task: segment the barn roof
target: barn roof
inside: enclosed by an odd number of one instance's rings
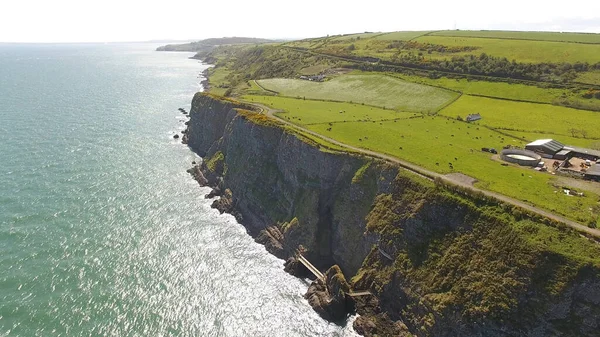
[[[526,145],[526,147],[540,147],[548,150],[548,151],[556,153],[564,148],[564,144],[552,139],[540,139]]]
[[[594,156],[600,158],[600,151],[591,149],[584,148],[573,146],[568,145],[564,147],[567,149],[577,153],[591,155],[589,156]]]
[[[596,164],[592,166],[591,166],[585,174],[587,176],[600,176],[600,164]]]

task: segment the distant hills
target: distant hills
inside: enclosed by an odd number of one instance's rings
[[[157,51],[171,51],[194,52],[204,52],[209,51],[218,46],[225,45],[248,44],[257,44],[279,42],[279,41],[259,38],[239,37],[225,37],[221,38],[211,38],[194,42],[181,44],[170,44],[156,48]]]

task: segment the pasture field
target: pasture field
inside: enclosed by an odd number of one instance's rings
[[[432,31],[400,31],[398,32],[393,32],[389,33],[381,34],[375,37],[374,36],[374,40],[383,40],[387,41],[398,40],[411,40],[418,37],[422,36],[431,32]]]
[[[555,63],[570,62],[568,63],[582,62],[597,63],[600,59],[600,44],[580,44],[544,41],[513,40],[505,39],[471,38],[463,37],[429,36],[423,36],[415,40],[422,43],[429,43],[447,46],[470,46],[479,47],[479,49],[469,52],[457,53],[449,55],[445,54],[432,55],[432,57],[441,58],[448,58],[455,55],[479,55],[483,53],[497,57],[505,57],[510,61],[515,60],[519,62],[534,63],[550,62]]]
[[[580,109],[586,109],[596,111],[600,111],[600,100],[596,99],[588,99],[581,97],[587,89],[559,88],[546,88],[520,83],[496,82],[474,79],[455,79],[444,77],[437,79],[432,79],[427,77],[415,76],[393,73],[389,73],[388,75],[416,83],[420,83],[454,90],[466,94],[521,101],[544,103],[574,107]],[[600,75],[598,79],[600,82]]]
[[[448,120],[443,118],[426,116],[422,118],[375,123],[355,122],[339,123],[332,126],[325,124],[305,125],[311,130],[347,144],[395,156],[440,173],[460,172],[478,179],[476,186],[503,194],[520,200],[527,201],[569,217],[577,213],[580,221],[585,221],[593,214],[581,212],[597,204],[598,196],[590,194],[582,198],[573,198],[557,192],[558,188],[552,185],[554,176],[515,166],[502,166],[500,162],[491,159],[491,154],[479,151],[481,147],[489,147],[502,148],[506,143],[522,147],[523,142],[503,136],[491,130],[461,122]],[[451,169],[449,163],[454,164]],[[331,126],[331,131],[326,130]]]
[[[282,96],[353,102],[394,109],[401,111],[420,112],[426,113],[435,112],[458,97],[458,93],[430,86],[409,82],[393,77],[382,75],[361,75],[353,74],[340,76],[324,82],[316,82],[294,79],[276,79],[258,80],[259,84],[267,89],[279,92]]]
[[[600,138],[600,113],[544,104],[529,103],[495,99],[465,95],[463,95],[454,103],[440,111],[441,115],[453,118],[460,116],[464,119],[468,114],[477,113],[482,114],[482,119],[475,123],[498,129],[520,131],[535,133],[543,132],[551,134],[568,136],[573,135],[573,130],[589,138]]]
[[[245,101],[252,103],[258,103],[283,111],[275,114],[280,118],[288,120],[293,123],[301,125],[306,125],[322,123],[336,123],[352,121],[367,121],[371,122],[375,121],[395,119],[404,119],[421,115],[415,113],[394,111],[353,103],[349,103],[322,101],[308,100],[275,96],[253,96],[249,95],[243,97]]]
[[[483,30],[479,31],[461,30],[447,30],[445,31],[438,31],[430,33],[429,35],[436,36],[459,37],[472,37],[481,38],[504,39],[512,39],[531,40],[544,41],[567,42],[581,43],[600,44],[600,34],[587,33],[535,32],[509,31],[493,31]]]
[[[510,165],[505,167],[489,153],[479,151],[483,147],[502,149],[504,145],[524,146],[528,141],[510,137],[476,124],[471,124],[442,117],[410,114],[404,113],[406,119],[386,120],[399,114],[389,110],[379,110],[357,104],[325,102],[279,97],[245,96],[246,101],[257,102],[290,112],[275,113],[277,116],[325,136],[353,146],[388,154],[440,173],[460,172],[478,179],[476,186],[535,204],[560,214],[583,221],[598,215],[589,211],[597,204],[598,196],[590,193],[580,198],[569,197],[559,192],[559,186],[555,186],[554,176],[529,169]],[[346,117],[339,113],[342,108],[346,111]],[[385,120],[375,120],[380,117]]]
[[[349,34],[341,36],[335,36],[328,38],[329,40],[334,41],[345,41],[355,39],[367,39],[375,37],[382,34],[381,32],[368,32],[370,33],[365,33]]]
[[[391,74],[389,76],[394,76],[411,82],[424,84],[446,88],[467,94],[488,96],[508,99],[546,103],[552,103],[563,96],[574,96],[570,90],[553,88],[543,88],[531,85],[516,83],[496,82],[492,82],[480,80],[456,79],[443,77],[438,79],[433,79],[426,77],[397,74]]]

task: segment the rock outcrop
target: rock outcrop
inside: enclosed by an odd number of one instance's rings
[[[334,265],[324,274],[325,280],[318,279],[310,285],[305,297],[316,312],[326,319],[332,321],[340,321],[346,318],[347,314],[351,309],[353,304],[348,294],[350,291],[350,286],[347,282],[343,274],[338,266]]]
[[[513,217],[511,208],[467,191],[444,186],[413,175],[395,166],[370,158],[328,150],[276,121],[251,111],[252,107],[208,94],[197,94],[193,101],[186,138],[190,147],[205,159],[189,171],[196,180],[219,191],[214,207],[234,215],[260,243],[264,244],[270,252],[287,261],[285,269],[304,278],[308,271],[294,259],[298,247],[305,247],[304,256],[327,275],[325,282],[316,279],[307,293],[308,302],[324,317],[331,320],[342,319],[353,306],[360,315],[354,325],[356,330],[367,336],[415,335],[420,336],[596,336],[600,322],[600,269],[597,262],[600,249],[566,228],[539,223],[541,219]],[[375,296],[350,300],[345,295],[351,288],[371,291]],[[568,250],[574,246],[586,248]],[[581,256],[586,249],[588,257]]]

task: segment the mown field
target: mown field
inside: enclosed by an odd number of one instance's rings
[[[336,123],[354,121],[362,121],[377,122],[381,120],[400,119],[404,119],[419,116],[421,114],[406,112],[401,112],[373,107],[354,103],[344,103],[298,99],[275,96],[244,96],[245,100],[252,103],[258,103],[283,111],[277,114],[278,117],[288,120],[293,123],[301,125],[305,125],[323,123]]]
[[[463,95],[455,102],[441,111],[439,114],[453,118],[460,116],[464,119],[468,114],[479,113],[484,117],[476,124],[483,125],[499,129],[553,134],[586,138],[600,138],[600,113],[544,104],[528,103]]]
[[[279,117],[289,120],[308,129],[347,144],[395,156],[440,173],[460,172],[478,179],[477,186],[533,203],[570,217],[577,213],[580,221],[587,221],[592,215],[581,211],[594,206],[599,197],[591,194],[581,198],[568,197],[558,191],[558,187],[553,185],[554,178],[550,175],[519,167],[501,165],[501,161],[493,160],[491,154],[480,151],[482,147],[501,149],[504,145],[524,146],[527,141],[509,137],[479,125],[462,122],[437,116],[419,116],[415,119],[413,115],[404,113],[403,117],[413,117],[399,120],[374,120],[378,118],[394,117],[389,110],[378,110],[356,104],[323,102],[281,97],[261,96],[246,96],[246,101],[259,102],[290,112],[278,113]],[[338,112],[345,109],[347,116]],[[372,119],[364,122],[365,117]]]
[[[415,41],[447,46],[469,46],[478,47],[479,49],[469,52],[457,53],[452,55],[466,55],[471,54],[478,55],[484,53],[498,57],[505,57],[509,60],[515,60],[519,62],[536,63],[548,62],[557,63],[567,62],[571,63],[580,62],[584,62],[595,63],[599,61],[600,49],[600,44],[584,44],[566,43],[546,41],[534,41],[502,39],[458,37],[434,36],[424,36],[416,39]],[[450,57],[450,55],[441,54],[432,56],[441,58]]]
[[[429,35],[436,36],[469,37],[505,39],[514,39],[535,40],[544,41],[567,42],[583,43],[600,44],[600,34],[576,33],[562,32],[532,32],[510,31],[490,31],[448,30],[446,31],[438,31],[430,33]]]
[[[383,75],[343,75],[324,82],[316,82],[294,79],[269,79],[257,81],[264,88],[278,92],[283,96],[352,102],[361,103],[404,111],[429,113],[436,111],[458,97],[458,93],[430,86],[404,81],[400,79]]]

